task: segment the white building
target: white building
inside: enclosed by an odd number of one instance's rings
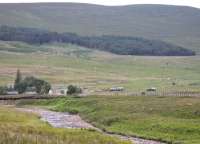
[[[124,91],[124,87],[113,87],[109,89],[111,90],[109,91]]]

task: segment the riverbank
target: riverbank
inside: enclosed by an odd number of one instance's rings
[[[34,107],[30,108],[30,107],[28,108],[15,108],[18,110],[24,112],[32,113],[37,114],[41,117],[41,120],[47,122],[52,126],[58,128],[62,128],[81,129],[89,129],[94,130],[106,135],[119,138],[123,140],[130,141],[134,144],[164,144],[164,143],[156,141],[151,140],[147,140],[135,137],[128,136],[117,134],[111,133],[104,131],[101,130],[88,123],[81,119],[82,118],[78,115],[74,115],[66,112],[56,112],[43,109]]]
[[[3,144],[45,144],[73,144],[71,143],[80,144],[130,144],[130,142],[122,141],[120,139],[111,137],[112,136],[106,136],[96,131],[77,129],[71,129],[55,128],[51,127],[48,123],[41,121],[39,115],[33,114],[34,113],[29,113],[21,112],[11,107],[0,106],[0,143]]]
[[[56,111],[63,112],[69,112],[74,114],[78,114],[86,121],[107,132],[120,134],[130,136],[135,136],[146,139],[152,139],[162,141],[169,143],[200,144],[200,129],[199,125],[200,119],[200,113],[199,109],[200,105],[200,99],[197,97],[163,97],[151,96],[153,97],[143,96],[91,96],[89,97],[79,98],[73,97],[53,99],[54,100],[31,100],[21,101],[19,105],[27,105],[44,106]]]

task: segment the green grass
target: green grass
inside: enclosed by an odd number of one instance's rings
[[[192,91],[199,91],[199,85],[194,85],[200,83],[200,79],[199,75],[200,71],[200,56],[190,57],[163,57],[131,56],[120,56],[98,51],[93,51],[86,48],[65,44],[53,44],[37,46],[38,45],[32,45],[16,42],[0,42],[0,47],[5,48],[0,51],[0,85],[6,85],[9,83],[13,83],[16,71],[19,67],[23,75],[33,75],[47,80],[53,84],[74,84],[82,86],[80,87],[85,87],[92,91],[97,91],[115,86],[124,86],[127,92],[141,92],[150,87],[157,87],[159,91],[181,91],[185,90]],[[177,82],[175,86],[172,85],[173,82]],[[23,49],[27,49],[26,53]],[[31,52],[34,48],[35,52]],[[92,92],[96,94],[100,92]]]
[[[197,97],[151,97],[143,96],[139,97],[129,96],[90,96],[92,97],[76,98],[62,98],[54,100],[26,101],[22,101],[20,105],[28,104],[35,105],[46,106],[51,109],[58,111],[66,111],[75,113],[79,113],[85,120],[89,121],[98,127],[104,129],[108,131],[130,135],[134,135],[147,138],[160,140],[167,141],[172,143],[191,144],[200,144],[200,124],[199,126],[200,118],[200,99]]]
[[[54,128],[50,127],[47,123],[41,122],[37,116],[32,114],[24,113],[16,111],[10,108],[0,107],[0,143],[3,144],[45,144],[79,144],[128,144],[128,142],[123,142],[115,138],[107,136],[105,136],[97,132],[88,130],[78,130],[62,129]]]

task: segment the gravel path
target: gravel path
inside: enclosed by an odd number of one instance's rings
[[[160,142],[149,140],[147,140],[139,138],[128,136],[124,136],[116,134],[111,134],[104,132],[101,130],[95,127],[81,119],[82,118],[78,115],[74,115],[64,112],[56,112],[43,109],[35,108],[16,108],[17,110],[25,112],[29,112],[37,114],[41,117],[41,121],[42,120],[49,123],[52,126],[58,128],[75,128],[90,129],[94,129],[107,135],[114,136],[124,140],[128,140],[134,143],[135,144],[165,144]]]

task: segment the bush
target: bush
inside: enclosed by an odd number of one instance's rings
[[[18,93],[21,94],[25,92],[27,88],[27,84],[26,83],[22,81],[23,82],[18,83],[17,88]]]
[[[7,94],[7,87],[5,86],[0,86],[0,95],[4,95]]]
[[[82,92],[81,88],[77,87],[78,86],[69,85],[68,88],[67,94],[71,95],[76,94],[78,94]]]
[[[47,82],[43,80],[35,78],[36,77],[26,77],[23,81],[23,83],[25,83],[27,87],[35,87],[37,93],[40,94],[48,94],[49,90],[51,89],[51,85]]]
[[[71,114],[78,114],[80,112],[78,110],[69,108],[68,107],[67,112],[69,112]]]
[[[120,121],[120,118],[115,116],[111,117],[113,116],[109,117],[108,117],[104,119],[102,119],[102,123],[107,126],[111,126],[112,124]]]
[[[141,92],[142,97],[143,96],[147,94],[145,92]]]
[[[43,84],[41,88],[40,94],[48,94],[50,89],[51,89],[51,86],[48,82],[44,81],[43,80]]]
[[[18,71],[16,80],[15,81],[15,88],[18,92],[20,94],[24,93],[24,91],[25,93],[27,89],[34,88],[38,94],[48,94],[49,90],[51,89],[51,85],[47,82],[43,80],[39,79],[36,78],[31,76],[32,77],[26,77],[23,79],[22,80],[21,75],[19,71]],[[21,80],[18,80],[19,79]]]
[[[67,95],[66,94],[64,90],[62,90],[59,92],[63,95]]]

